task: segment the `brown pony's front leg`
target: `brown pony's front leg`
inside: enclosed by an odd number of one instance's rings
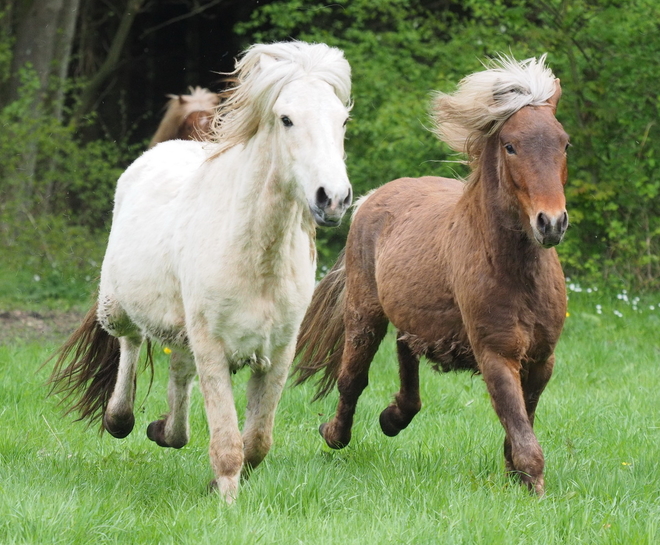
[[[413,418],[421,409],[421,402],[419,394],[419,358],[412,353],[409,347],[405,342],[397,340],[397,349],[399,362],[400,390],[391,404],[380,414],[379,422],[383,433],[391,437],[395,436],[409,425]]]
[[[535,411],[540,397],[552,375],[555,359],[554,355],[551,355],[544,363],[531,363],[527,369],[522,374],[521,381],[525,406],[530,423],[533,427],[534,423]],[[512,458],[511,448],[511,444],[507,435],[504,442],[504,453],[507,470],[511,472],[515,471]]]
[[[343,448],[350,442],[353,419],[358,399],[361,394],[368,384],[368,375],[370,364],[387,329],[387,322],[383,321],[370,327],[362,326],[357,334],[353,328],[347,328],[343,354],[337,383],[340,396],[335,416],[331,421],[321,425],[319,431],[324,438],[329,447],[336,449]]]
[[[516,473],[529,489],[539,495],[544,494],[544,480],[543,476],[544,460],[541,448],[534,434],[522,389],[520,373],[521,366],[519,361],[505,358],[493,352],[486,352],[480,359],[480,369],[490,394],[493,406],[506,432],[505,447],[505,458],[508,471]]]

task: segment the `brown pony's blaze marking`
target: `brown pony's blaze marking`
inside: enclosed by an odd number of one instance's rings
[[[390,322],[398,329],[397,347],[401,386],[392,403],[380,414],[380,425],[385,435],[396,436],[421,409],[418,368],[421,355],[443,370],[468,369],[482,374],[496,412],[505,430],[504,453],[506,468],[537,494],[544,494],[544,456],[533,431],[534,414],[540,396],[552,374],[554,354],[566,314],[565,280],[554,246],[561,241],[568,223],[563,189],[567,175],[565,150],[569,139],[554,115],[562,90],[542,58],[520,62],[502,57],[492,68],[464,79],[453,95],[437,94],[434,107],[438,136],[456,150],[467,153],[472,172],[467,182],[431,177],[398,179],[383,186],[362,201],[353,219],[344,254],[317,287],[300,332],[298,346],[297,384],[323,370],[316,398],[327,395],[336,382],[340,396],[335,417],[319,428],[328,446],[338,448],[348,445],[357,400],[367,384],[370,364]]]

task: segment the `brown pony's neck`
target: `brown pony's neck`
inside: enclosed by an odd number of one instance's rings
[[[514,197],[507,186],[510,182],[504,179],[500,167],[498,139],[496,135],[489,139],[482,153],[464,196],[470,221],[475,226],[476,234],[492,260],[492,264],[500,271],[517,276],[531,271],[535,265],[540,264],[540,257],[545,250],[532,240],[524,226],[524,219]]]

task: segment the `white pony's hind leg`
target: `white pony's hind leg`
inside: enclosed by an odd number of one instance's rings
[[[276,409],[283,389],[287,379],[289,368],[295,352],[295,342],[277,354],[273,356],[271,369],[263,373],[253,372],[247,387],[247,407],[245,423],[243,432],[245,467],[253,469],[263,460],[269,451],[272,444],[272,434]]]
[[[168,401],[170,412],[162,419],[150,423],[147,430],[147,436],[160,446],[165,447],[181,448],[188,443],[190,434],[189,429],[189,405],[192,382],[196,373],[193,357],[189,352],[181,352],[176,350],[171,353],[170,362],[168,392]]]
[[[131,432],[134,426],[134,410],[136,369],[142,342],[139,338],[125,336],[119,337],[120,357],[117,378],[114,389],[103,417],[103,426],[111,435],[117,438],[124,438]]]

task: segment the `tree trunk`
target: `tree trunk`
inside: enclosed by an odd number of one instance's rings
[[[58,37],[58,24],[65,0],[37,0],[18,2],[18,8],[25,7],[29,4],[29,8],[17,22],[8,96],[8,103],[18,98],[21,85],[19,70],[30,65],[39,79],[42,97],[52,73],[55,59],[56,42]]]
[[[83,116],[93,109],[99,90],[109,77],[116,69],[120,63],[120,59],[122,51],[127,40],[134,20],[141,8],[145,0],[129,0],[117,31],[114,36],[107,56],[103,63],[84,88],[82,92],[78,106],[73,114],[72,123],[77,124]]]
[[[77,17],[79,0],[18,0],[11,6],[16,10],[13,14],[15,33],[10,77],[7,88],[6,103],[11,103],[20,97],[23,82],[21,77],[24,68],[28,68],[38,80],[38,90],[24,115],[36,121],[40,116],[47,115],[61,120],[64,98],[66,79]],[[31,208],[34,195],[34,179],[39,152],[37,138],[25,142],[22,155],[21,180],[18,184],[21,189],[19,207],[27,211]]]
[[[65,84],[67,76],[78,17],[80,0],[62,0],[62,6],[58,23],[58,30],[54,50],[54,57],[56,61],[55,73],[60,83],[54,96],[52,107],[52,111],[59,121],[62,122],[64,101],[66,90]]]

